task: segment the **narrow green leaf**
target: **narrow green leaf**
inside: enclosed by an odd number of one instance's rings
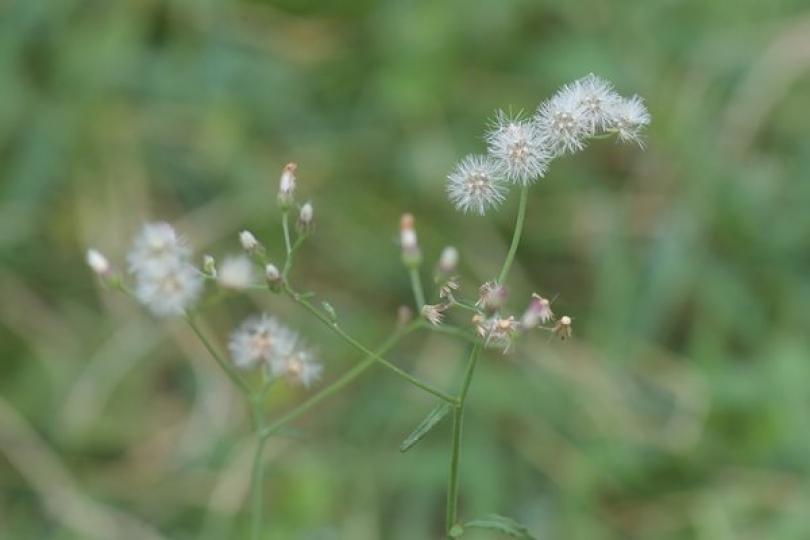
[[[405,452],[416,444],[443,418],[451,411],[451,407],[447,402],[442,402],[436,406],[403,442],[400,446],[400,451]]]
[[[526,527],[517,522],[513,519],[495,514],[492,514],[466,523],[465,522],[464,527],[473,528],[478,528],[492,530],[508,535],[521,540],[536,540],[529,532]]]

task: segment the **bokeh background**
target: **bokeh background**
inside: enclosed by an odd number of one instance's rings
[[[0,537],[9,539],[242,538],[246,533],[245,499],[251,448],[248,411],[182,323],[156,321],[127,299],[101,287],[83,264],[85,247],[96,246],[121,265],[131,236],[145,219],[173,222],[202,254],[238,252],[237,231],[249,227],[278,259],[282,250],[275,190],[283,163],[298,161],[301,196],[314,202],[319,228],[301,252],[295,282],[332,302],[348,330],[371,345],[387,334],[410,293],[396,243],[398,217],[413,211],[429,269],[444,244],[459,246],[467,291],[494,275],[506,250],[517,200],[515,192],[501,211],[485,218],[458,215],[444,198],[444,176],[460,156],[482,150],[483,125],[497,107],[530,110],[562,84],[592,71],[612,79],[622,93],[644,95],[653,116],[645,151],[601,140],[579,155],[555,161],[549,176],[533,188],[525,235],[510,284],[512,308],[521,311],[533,289],[557,297],[556,310],[574,316],[576,340],[560,344],[541,335],[521,344],[514,355],[487,354],[473,383],[464,435],[461,512],[466,519],[493,512],[517,517],[542,539],[810,539],[810,211],[810,11],[805,0],[506,1],[420,1],[8,0],[0,3]],[[444,423],[408,454],[399,455],[398,444],[432,406],[431,400],[377,368],[268,444],[267,539],[355,540],[440,538],[450,430]],[[234,323],[264,308],[301,330],[319,348],[329,381],[359,358],[284,298],[257,294],[230,299],[205,312],[207,328],[222,346]],[[445,337],[419,334],[390,355],[393,361],[447,389],[457,384],[463,346]],[[268,401],[268,411],[283,412],[306,397],[306,391],[281,388]]]

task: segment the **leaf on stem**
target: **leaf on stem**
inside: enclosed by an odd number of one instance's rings
[[[415,429],[400,445],[400,452],[406,452],[424,438],[428,432],[442,420],[452,409],[451,405],[445,402],[441,402],[435,407]]]
[[[477,528],[497,531],[499,532],[521,540],[535,540],[526,527],[510,518],[494,514],[464,523],[464,528]]]

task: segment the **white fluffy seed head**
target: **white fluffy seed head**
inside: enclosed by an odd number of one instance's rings
[[[582,120],[590,135],[600,134],[610,127],[616,106],[622,99],[610,82],[590,72],[587,76],[571,83],[569,91],[575,96],[574,100],[578,100],[581,108]]]
[[[91,248],[86,251],[86,262],[94,273],[100,276],[106,275],[110,272],[111,268],[110,264],[106,257],[99,251]]]
[[[173,265],[180,261],[186,261],[191,254],[190,249],[183,238],[179,236],[170,224],[162,222],[145,224],[134,239],[132,247],[127,256],[129,270],[134,274],[142,274],[154,271],[159,273],[164,271],[167,266]]]
[[[531,183],[544,176],[551,156],[541,131],[535,122],[523,119],[520,115],[511,116],[503,111],[498,111],[490,129],[485,136],[490,156],[500,164],[504,175],[509,181],[525,185]]]
[[[590,135],[589,124],[582,101],[580,86],[576,83],[570,83],[561,88],[553,97],[539,105],[535,121],[552,155],[558,156],[579,151],[585,147],[586,138]]]
[[[302,385],[307,388],[309,387],[320,378],[322,371],[322,365],[316,361],[314,353],[309,349],[304,347],[299,343],[287,353],[276,356],[268,365],[268,369],[271,375],[275,377],[284,377],[291,382]]]
[[[640,132],[650,123],[651,117],[642,98],[636,94],[630,98],[622,98],[613,106],[610,123],[610,128],[615,129],[618,133],[619,139],[625,142],[633,142],[643,147],[643,140]]]
[[[255,282],[254,270],[253,265],[249,258],[243,255],[225,257],[220,265],[217,278],[219,284],[223,287],[238,290],[244,289],[249,287]]]
[[[186,261],[175,261],[151,266],[149,270],[135,275],[135,297],[155,315],[161,317],[179,316],[184,314],[188,308],[196,302],[202,289],[203,279],[199,271]]]
[[[287,354],[292,351],[298,339],[297,334],[280,323],[273,317],[265,314],[248,318],[238,327],[233,331],[228,346],[233,364],[240,369],[250,369],[262,363],[268,364],[280,355]]]
[[[247,230],[244,230],[239,233],[239,237],[240,243],[244,250],[251,252],[257,249],[258,245],[259,245],[257,240],[251,232]]]
[[[490,157],[479,155],[468,155],[459,162],[447,178],[447,191],[450,201],[460,210],[466,213],[473,212],[484,215],[489,208],[495,208],[504,200],[507,190],[503,177],[503,172],[500,165]]]

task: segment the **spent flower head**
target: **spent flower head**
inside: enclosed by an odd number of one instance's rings
[[[519,335],[520,327],[520,323],[512,316],[504,318],[496,314],[489,317],[486,317],[480,314],[476,314],[472,320],[478,334],[484,341],[485,346],[501,348],[505,354],[510,350],[514,340]]]
[[[463,213],[472,212],[484,215],[489,208],[495,208],[504,200],[507,190],[503,177],[504,173],[500,164],[490,156],[476,155],[468,155],[459,162],[447,178],[447,193],[450,200]]]
[[[530,303],[521,320],[521,326],[525,329],[529,329],[536,328],[539,324],[544,324],[553,319],[554,315],[551,309],[549,300],[533,292]]]
[[[583,103],[579,84],[571,83],[566,85],[548,100],[540,104],[535,119],[539,130],[553,155],[558,156],[578,152],[585,147],[586,139],[590,133],[590,126]]]
[[[590,72],[590,74],[570,84],[570,92],[575,95],[580,104],[582,120],[590,135],[602,133],[611,126],[615,108],[622,99],[610,82]]]
[[[544,176],[549,162],[552,156],[543,137],[543,133],[535,122],[524,118],[519,115],[511,116],[503,111],[498,111],[490,129],[486,134],[485,138],[488,146],[489,155],[499,163],[506,179],[517,184],[529,184]]]

